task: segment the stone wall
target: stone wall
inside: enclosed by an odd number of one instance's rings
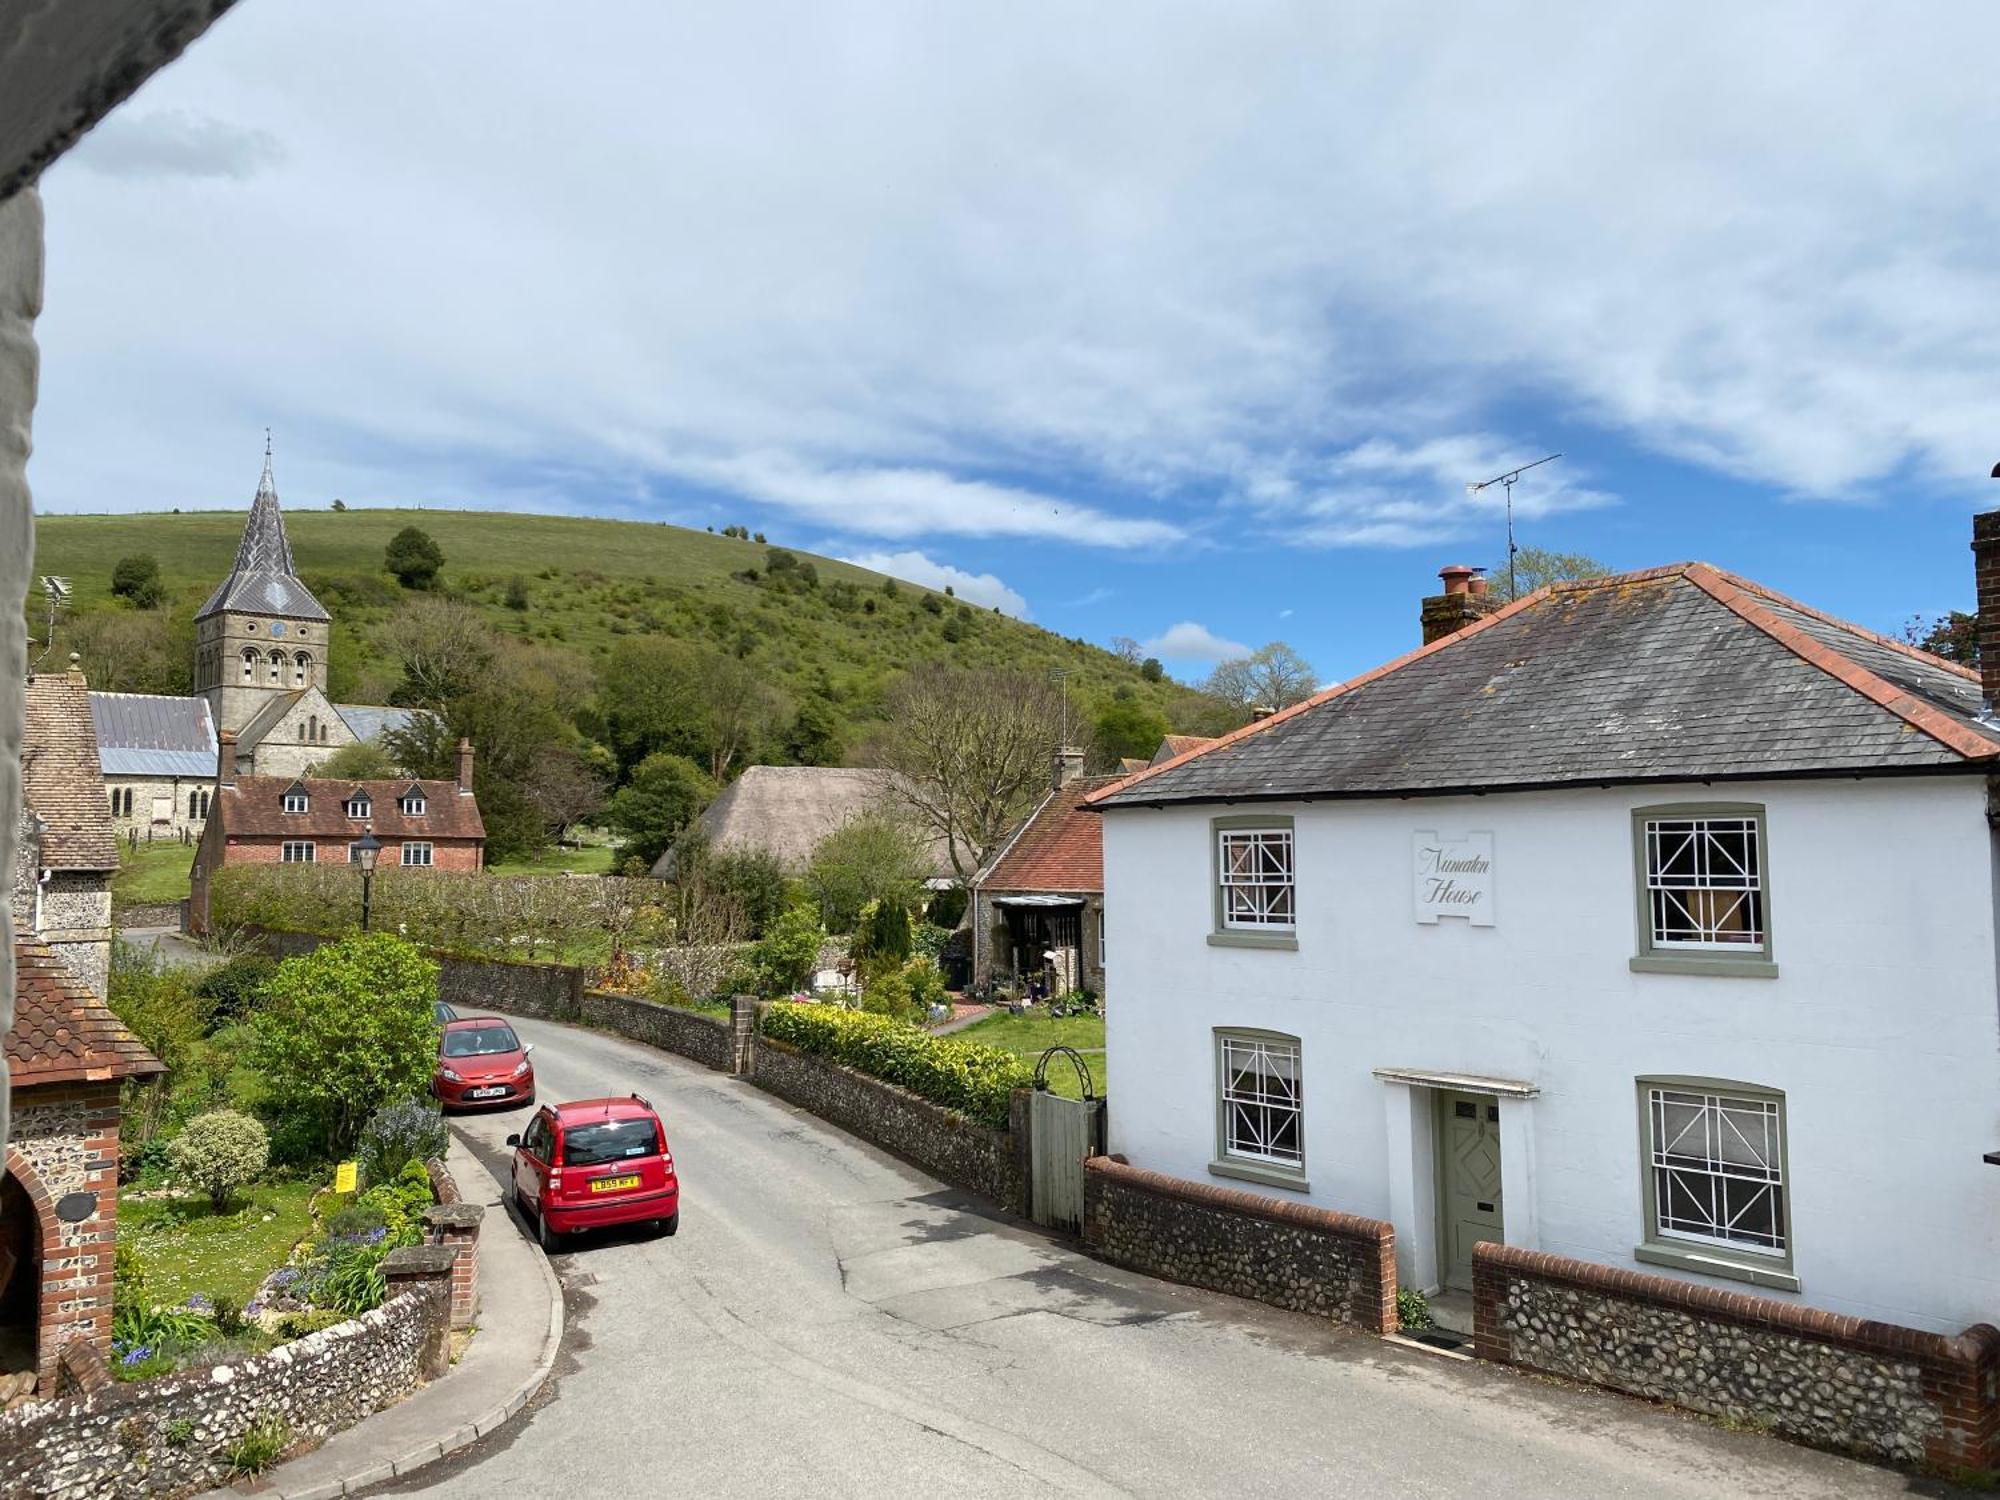
[[[589,991],[582,996],[578,1020],[691,1059],[723,1072],[733,1070],[733,1042],[731,1021],[682,1008],[659,1005],[633,997]]]
[[[971,1121],[903,1089],[759,1035],[755,1043],[752,1081],[758,1086],[948,1181],[1023,1215],[1029,1211],[1027,1092],[1014,1094],[1011,1129],[1005,1133]]]
[[[1136,1169],[1117,1158],[1099,1156],[1085,1163],[1083,1234],[1086,1247],[1109,1262],[1150,1275],[1351,1324],[1378,1334],[1397,1330],[1394,1232],[1388,1223]]]
[[[178,841],[184,831],[198,839],[207,821],[200,798],[205,793],[212,800],[215,783],[213,775],[196,778],[181,777],[161,778],[107,774],[103,781],[111,797],[114,831],[122,845],[135,833],[140,843]],[[123,791],[131,791],[131,813],[124,813]],[[168,817],[155,820],[156,803],[164,804]],[[194,811],[190,812],[190,795],[195,797]]]
[[[1986,1469],[2000,1459],[2000,1331],[1982,1323],[1954,1337],[1837,1315],[1789,1303],[1498,1244],[1482,1244],[1474,1251],[1475,1351],[1482,1358],[1563,1376],[1770,1430],[1810,1444],[1903,1463]]]
[[[454,1006],[463,1016],[492,1011],[563,1021],[578,1020],[584,989],[585,971],[575,967],[541,964],[518,964],[435,955],[440,963],[439,998]]]
[[[254,1421],[272,1412],[286,1423],[295,1451],[308,1448],[405,1395],[418,1384],[425,1350],[440,1338],[449,1303],[441,1283],[401,1292],[377,1310],[236,1364],[187,1372],[160,1380],[113,1385],[72,1399],[26,1405],[0,1417],[0,1494],[62,1500],[122,1500],[127,1497],[185,1494],[224,1482],[231,1450]]]

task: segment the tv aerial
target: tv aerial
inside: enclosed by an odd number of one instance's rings
[[[1518,597],[1515,574],[1515,555],[1519,550],[1515,543],[1512,515],[1512,492],[1514,486],[1525,472],[1562,457],[1562,453],[1555,453],[1482,481],[1468,484],[1465,491],[1469,495],[1475,495],[1495,484],[1504,486],[1506,501],[1506,521],[1508,556],[1509,600]]]

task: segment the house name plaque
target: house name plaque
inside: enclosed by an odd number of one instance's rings
[[[1475,833],[1444,837],[1433,831],[1417,831],[1413,837],[1415,918],[1419,923],[1434,924],[1442,917],[1458,917],[1478,926],[1494,926],[1493,883],[1493,834]]]

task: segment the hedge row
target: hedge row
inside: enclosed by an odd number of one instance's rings
[[[931,1035],[914,1026],[880,1015],[848,1010],[834,1005],[786,1002],[765,1007],[760,1025],[761,1034],[903,1087],[924,1098],[986,1124],[1006,1128],[1012,1091],[1033,1086],[1033,1070],[1018,1055],[993,1046]]]

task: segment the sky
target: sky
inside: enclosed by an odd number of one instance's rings
[[[1504,561],[1502,489],[1465,486],[1556,451],[1514,490],[1518,541],[1635,568],[1700,557],[1877,629],[1972,602],[1969,515],[2000,500],[2000,305],[2000,6],[1943,0],[1909,12],[1846,0],[1660,7],[1285,3],[736,4],[350,0],[339,7],[245,0],[47,174],[48,277],[32,481],[44,511],[248,507],[269,426],[288,506],[415,504],[737,524],[1009,610],[1071,637],[1136,639],[1190,680],[1241,649],[1286,639],[1332,682],[1408,650],[1441,565]]]

